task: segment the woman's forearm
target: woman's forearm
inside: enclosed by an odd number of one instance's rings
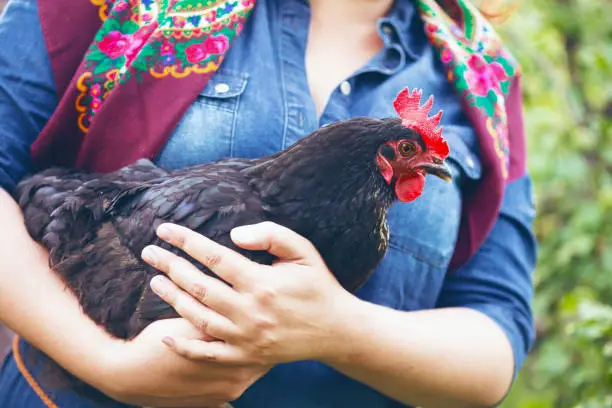
[[[502,330],[491,320],[478,312],[468,309],[439,309],[427,311],[407,312],[398,311],[361,301],[353,298],[353,304],[343,308],[345,314],[338,326],[338,333],[333,340],[337,344],[326,349],[333,351],[323,361],[354,379],[365,383],[385,394],[402,402],[427,408],[490,407],[498,403],[505,395],[511,383],[513,372],[513,356],[511,347]]]
[[[76,299],[55,274],[48,267],[48,252],[32,240],[25,228],[21,212],[14,200],[4,191],[0,189],[0,224],[3,228],[0,238],[0,321],[79,377],[95,385],[101,378],[100,362],[94,353],[108,349],[113,340],[81,311]]]

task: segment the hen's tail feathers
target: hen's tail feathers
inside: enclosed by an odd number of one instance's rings
[[[86,175],[80,172],[73,170],[57,168],[38,173],[25,179],[18,184],[13,194],[14,197],[23,211],[27,229],[34,240],[41,241],[43,232],[51,221],[53,211],[60,207],[73,192],[85,181]]]
[[[98,198],[124,183],[140,184],[155,178],[168,175],[167,171],[156,166],[150,161],[146,159],[141,159],[131,165],[127,166],[107,175],[93,174],[80,170],[64,168],[51,168],[27,177],[18,184],[13,194],[24,214],[28,231],[34,240],[42,241],[44,231],[57,213],[67,210],[69,214],[71,209],[78,208],[84,200],[67,200],[71,196],[76,196],[75,192],[90,188],[96,192],[96,196],[80,195],[88,201],[85,211],[93,211],[92,215],[96,218],[100,216],[105,204],[100,200],[95,200],[95,204],[89,201],[93,198]]]

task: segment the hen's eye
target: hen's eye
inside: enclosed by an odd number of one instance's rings
[[[411,143],[404,142],[404,143],[399,144],[398,150],[402,156],[408,156],[414,153],[416,149],[414,145]]]

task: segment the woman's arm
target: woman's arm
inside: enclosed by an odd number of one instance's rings
[[[208,364],[194,364],[165,349],[160,342],[162,331],[201,336],[182,319],[155,323],[129,344],[112,338],[82,312],[76,299],[49,267],[47,251],[32,240],[26,230],[20,209],[8,193],[23,176],[32,169],[29,147],[51,115],[57,103],[52,75],[39,23],[36,0],[10,0],[0,22],[0,224],[2,228],[0,236],[0,321],[48,355],[76,376],[118,399],[142,405],[171,406],[199,406],[224,402],[235,397],[267,370],[262,366],[224,369]]]
[[[64,288],[57,277],[49,270],[47,252],[31,240],[25,228],[20,209],[5,190],[0,189],[0,223],[2,230],[0,237],[0,320],[20,335],[83,377],[95,382],[101,360],[93,358],[79,358],[83,356],[96,356],[99,350],[104,350],[110,341],[92,322],[81,314],[76,300]],[[38,19],[36,2],[31,0],[12,0],[7,7],[0,23],[0,120],[0,187],[10,191],[23,176],[32,169],[29,152],[29,147],[52,113],[57,103],[51,71]]]
[[[487,407],[496,405],[507,393],[517,368],[522,363],[533,337],[529,304],[532,294],[531,274],[535,261],[535,243],[530,225],[534,215],[529,179],[525,177],[508,188],[502,213],[487,241],[469,263],[449,277],[442,291],[439,309],[414,312],[397,311],[362,301],[344,291],[333,278],[310,243],[287,229],[268,223],[233,230],[232,239],[246,249],[268,250],[281,260],[270,267],[255,264],[233,252],[191,231],[172,225],[161,226],[158,232],[161,238],[184,250],[232,285],[228,286],[201,274],[185,260],[157,247],[149,247],[143,254],[144,258],[164,272],[186,292],[182,291],[165,277],[152,280],[153,289],[204,332],[225,342],[207,343],[168,336],[165,342],[178,353],[194,359],[212,360],[223,364],[276,363],[308,359],[319,360],[399,401],[428,408]]]
[[[512,350],[503,332],[492,320],[472,310],[460,308],[407,312],[398,311],[360,301],[348,303],[346,319],[339,322],[339,330],[334,338],[339,343],[329,348],[336,351],[323,358],[324,362],[347,375],[369,385],[383,393],[404,403],[430,408],[490,407],[496,405],[503,397],[511,384],[512,372]]]
[[[531,226],[535,214],[530,180],[527,175],[508,185],[499,218],[488,238],[479,251],[467,264],[447,277],[438,300],[438,309],[434,310],[404,313],[361,302],[354,302],[350,312],[354,321],[361,321],[360,325],[343,324],[344,337],[349,339],[368,338],[366,342],[350,341],[337,347],[338,353],[330,356],[328,362],[337,369],[402,401],[428,407],[487,407],[497,405],[506,395],[534,340],[533,318],[530,303],[533,296],[532,272],[536,261],[536,243]]]
[[[109,349],[112,343],[111,338],[103,333],[93,322],[82,314],[75,298],[48,267],[48,253],[30,238],[24,226],[22,215],[16,203],[5,191],[0,190],[0,223],[3,227],[0,236],[0,320],[25,339],[55,359],[59,364],[69,368],[75,374],[94,384],[99,383],[100,379],[96,374],[102,372],[104,359],[99,358],[102,350]]]

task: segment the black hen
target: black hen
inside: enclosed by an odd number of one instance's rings
[[[364,283],[386,252],[388,236],[386,213],[396,199],[410,201],[419,195],[423,187],[425,173],[433,173],[445,179],[451,178],[441,156],[419,132],[402,124],[400,119],[356,118],[321,128],[282,152],[260,159],[229,159],[174,171],[162,170],[146,159],[109,174],[90,174],[76,170],[54,168],[36,174],[22,181],[14,193],[23,211],[29,233],[50,250],[51,266],[75,293],[87,314],[118,338],[132,338],[153,320],[176,316],[175,312],[149,289],[149,280],[159,272],[141,261],[140,254],[145,245],[154,244],[177,251],[156,237],[155,228],[163,222],[172,222],[186,226],[261,263],[272,263],[269,253],[244,251],[232,243],[229,234],[234,227],[269,220],[292,229],[312,242],[342,286],[352,292]]]
[[[157,238],[154,229],[163,222],[172,222],[186,226],[261,263],[270,264],[274,259],[267,253],[246,251],[236,247],[228,235],[234,227],[269,220],[285,226],[304,236],[314,244],[339,282],[349,291],[355,291],[374,270],[386,252],[388,241],[387,212],[395,200],[412,201],[421,194],[427,172],[449,180],[450,174],[442,161],[448,156],[448,148],[437,127],[441,116],[427,117],[432,101],[419,108],[420,93],[408,94],[405,89],[394,103],[401,118],[378,119],[358,118],[336,123],[313,132],[282,152],[260,159],[229,159],[174,171],[163,170],[145,159],[109,174],[89,174],[82,171],[56,168],[43,171],[23,180],[16,189],[15,196],[23,211],[29,234],[50,250],[50,263],[78,298],[86,314],[116,337],[130,339],[152,322],[162,318],[176,317],[176,312],[149,289],[149,280],[159,272],[141,261],[140,254],[145,245],[154,244],[177,251]],[[211,272],[197,264],[205,273]]]

